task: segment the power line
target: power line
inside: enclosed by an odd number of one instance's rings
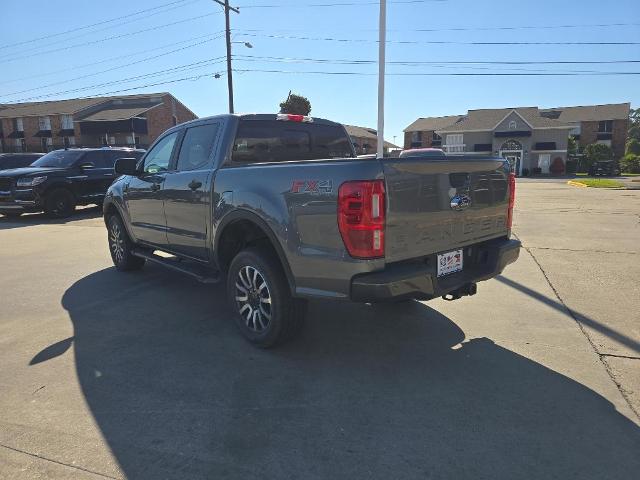
[[[197,40],[210,37],[216,34],[207,34],[188,39],[178,42],[174,42],[149,49],[142,50],[112,57],[89,63],[80,65],[74,65],[63,69],[50,71],[9,80],[0,81],[0,85],[25,80],[30,80],[36,78],[53,75],[59,73],[68,72],[70,68],[75,69],[84,68],[126,58],[130,58],[133,56],[154,51],[161,50],[165,48],[172,47]],[[200,45],[200,41],[199,43],[195,43],[185,48]]]
[[[563,73],[504,73],[500,72],[484,73],[469,73],[465,72],[453,73],[428,73],[403,72],[399,73],[388,73],[385,75],[394,76],[578,76],[593,75],[598,76],[629,75],[631,76],[640,75],[640,72],[604,72],[582,73],[573,72]],[[241,72],[277,73],[286,74],[307,74],[330,75],[361,76],[376,76],[376,73],[356,72],[301,71],[270,70],[264,69],[234,69],[234,71]]]
[[[23,98],[9,103],[19,103],[37,100],[44,98],[89,90],[96,88],[119,84],[151,77],[164,75],[186,70],[190,70],[196,68],[201,68],[212,64],[221,63],[227,57],[221,56],[178,66],[149,73],[125,78],[82,87],[55,92],[34,96]]]
[[[294,59],[288,58],[280,59],[273,57],[269,59],[265,58],[248,56],[250,58],[235,58],[239,61],[248,61],[270,63],[305,64],[311,64],[354,65],[374,65],[378,62],[363,60],[337,60],[315,59]],[[511,66],[507,65],[502,71],[544,72],[559,73],[606,73],[606,71],[598,70],[565,70],[531,69]],[[426,65],[422,63],[404,62],[385,62],[389,65],[412,67],[420,67]],[[481,66],[466,64],[463,67],[469,70],[490,70],[495,71],[496,65],[486,66]],[[427,64],[432,68],[455,68],[461,65],[450,65],[445,62],[435,62]]]
[[[0,61],[6,63],[45,54],[96,44],[108,41],[127,37],[150,31],[153,31],[158,29],[204,18],[222,13],[217,11],[210,13],[196,16],[161,25],[153,26],[145,29],[99,39],[93,41],[80,43],[54,49],[43,51],[28,55],[7,59],[0,58]]]
[[[55,33],[10,44],[1,45],[0,49],[21,45],[55,37],[101,25],[114,22],[122,19],[126,19],[144,13],[168,6],[183,3],[188,0],[176,0],[168,3],[149,8],[110,19],[61,32]]]
[[[92,98],[100,96],[105,96],[123,92],[137,90],[154,86],[170,84],[186,81],[195,81],[203,78],[210,77],[218,78],[226,74],[224,71],[218,71],[216,72],[211,72],[199,75],[170,80],[160,82],[134,86],[129,88],[110,91],[97,93],[87,96],[74,98],[75,100],[80,99]],[[7,109],[16,108],[14,107],[6,106],[20,103],[22,102],[17,101],[15,102],[10,102],[3,104]]]
[[[42,89],[83,79],[120,69],[135,65],[142,63],[190,48],[194,46],[201,45],[212,41],[221,38],[223,32],[220,31],[213,34],[218,36],[193,44],[189,45],[156,55],[128,63],[118,65],[114,67],[104,70],[69,79],[67,79],[33,88],[13,92],[3,95],[6,96],[11,96]]]
[[[379,5],[379,1],[368,1],[364,2],[344,2],[322,3],[300,4],[301,3],[279,4],[251,5],[241,5],[237,8],[243,9],[252,8],[288,8],[301,7],[305,8],[312,7],[358,6]],[[444,3],[449,1],[447,0],[392,0],[386,3],[393,4],[414,4],[437,3]]]
[[[566,64],[613,64],[640,63],[640,60],[617,60],[595,61],[567,61],[562,60],[558,61],[387,61],[386,64],[397,65],[404,65],[408,66],[413,65],[473,65],[477,64],[484,65],[544,65],[557,64],[561,65]],[[238,54],[233,57],[240,59],[262,59],[292,61],[305,61],[323,63],[330,63],[334,62],[338,63],[355,64],[377,64],[376,60],[331,59],[327,59],[288,57],[266,56],[261,56]]]
[[[439,45],[444,44],[471,45],[640,45],[640,42],[569,42],[565,41],[561,42],[549,42],[527,41],[518,42],[474,41],[469,41],[429,40],[425,41],[415,40],[387,40],[387,43],[402,44],[435,44]],[[241,35],[255,37],[279,39],[287,39],[311,41],[330,41],[350,43],[378,43],[378,40],[368,39],[350,39],[327,37],[313,37],[285,35],[255,34],[253,33],[240,33]]]
[[[91,30],[78,35],[57,40],[47,43],[47,48],[53,45],[62,44],[83,37],[115,28],[119,28],[132,23],[138,23],[142,20],[138,18],[134,18],[126,21],[122,21],[115,25],[111,25],[103,28]],[[143,20],[147,20],[149,17],[162,14],[174,10],[178,8],[182,8],[199,0],[190,0],[185,3],[180,4],[163,10],[159,10],[146,15]],[[19,55],[21,56],[27,53],[40,50],[42,47],[35,46],[18,52],[12,51],[8,56]]]

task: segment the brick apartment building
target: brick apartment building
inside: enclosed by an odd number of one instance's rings
[[[167,92],[111,97],[101,97],[15,104],[0,104],[0,152],[45,152],[60,148],[79,146],[85,147],[114,146],[130,146],[147,147],[164,131],[174,125],[197,118],[195,114],[173,96]]]
[[[491,139],[504,137],[505,133],[501,131],[496,118],[501,119],[512,111],[516,111],[527,119],[524,123],[524,129],[514,133],[531,137],[533,130],[538,130],[538,135],[541,139],[537,143],[556,143],[554,150],[562,150],[559,145],[566,149],[566,138],[543,139],[544,132],[551,130],[564,130],[566,134],[576,137],[580,147],[595,143],[602,143],[611,146],[615,158],[620,158],[624,153],[627,136],[630,103],[566,107],[543,109],[532,107],[506,109],[492,109],[470,110],[464,115],[419,118],[404,130],[404,148],[435,147],[446,148],[446,141],[441,134],[448,133],[453,136],[449,138],[456,141],[466,132],[469,139],[480,132],[494,132],[480,143],[465,142],[464,152],[474,152],[478,145],[487,145],[498,142]],[[499,145],[492,145],[491,151],[497,153],[504,142]],[[464,142],[448,150],[460,149]],[[566,158],[566,152],[556,152],[565,154],[560,157]],[[511,135],[516,142],[523,143]],[[518,124],[519,119],[511,119]],[[536,148],[534,143],[531,148]]]

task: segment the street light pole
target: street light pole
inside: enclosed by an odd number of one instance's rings
[[[229,6],[229,0],[224,0],[224,2],[220,0],[212,0],[224,7],[225,14],[226,34],[226,44],[227,66],[228,93],[229,101],[229,113],[234,113],[233,88],[232,68],[231,59],[231,43],[230,20],[229,12],[232,11],[239,14],[239,9]]]
[[[379,62],[378,85],[378,111],[377,134],[377,158],[383,158],[384,152],[384,97],[385,75],[385,57],[386,35],[386,0],[380,0],[379,21]]]

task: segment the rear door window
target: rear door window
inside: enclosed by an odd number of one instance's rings
[[[187,129],[183,139],[177,161],[176,169],[179,171],[186,171],[204,169],[210,167],[210,155],[219,127],[217,123],[214,123],[192,127]]]
[[[246,120],[240,122],[234,143],[232,155],[232,161],[240,163],[255,163],[353,157],[352,148],[348,137],[341,126],[289,122],[265,120]]]

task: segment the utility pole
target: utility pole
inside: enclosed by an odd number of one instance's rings
[[[377,158],[383,158],[384,152],[384,97],[385,75],[385,57],[386,35],[386,0],[380,0],[379,21],[379,62],[378,85],[378,111],[377,134]]]
[[[229,0],[224,0],[224,2],[220,0],[212,0],[224,7],[225,14],[226,34],[226,44],[227,66],[228,93],[229,101],[229,113],[234,113],[233,88],[232,68],[231,57],[231,43],[230,20],[230,16],[229,14],[230,10],[236,13],[240,13],[239,9],[229,6]]]

